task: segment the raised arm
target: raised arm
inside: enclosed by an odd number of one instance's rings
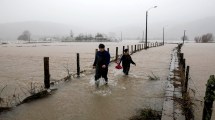
[[[131,63],[135,65],[137,64],[132,60],[132,59],[130,56]]]

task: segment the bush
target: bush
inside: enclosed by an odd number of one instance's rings
[[[214,40],[214,38],[212,33],[206,33],[208,34],[203,34],[205,35],[195,37],[194,39],[196,43],[207,43],[215,41]]]

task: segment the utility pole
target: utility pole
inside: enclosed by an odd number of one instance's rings
[[[147,22],[148,18],[148,11],[146,11],[146,28],[145,41],[145,48],[146,50],[148,46],[147,45],[147,24],[148,20]]]
[[[184,30],[183,42],[184,45],[185,37],[186,30]]]
[[[163,28],[163,44],[164,46],[164,41],[165,33],[164,26]]]
[[[149,33],[147,33],[148,31],[147,32],[148,26],[147,27],[148,23],[148,11],[153,8],[157,8],[157,6],[154,6],[150,8],[146,11],[146,31],[145,35],[146,33],[145,38],[145,49],[149,48],[148,47],[147,42],[148,38],[147,34]]]

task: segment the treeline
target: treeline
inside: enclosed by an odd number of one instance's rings
[[[93,40],[98,40],[102,41],[100,40],[105,41],[110,41],[110,40],[106,35],[99,33],[98,33],[94,36],[91,34],[83,35],[85,34],[79,34],[79,35],[75,37],[75,40],[79,41],[80,40],[90,40],[88,41]]]
[[[195,37],[194,39],[196,43],[209,43],[214,41],[214,38],[212,33],[206,33],[208,34],[203,34],[205,35]]]

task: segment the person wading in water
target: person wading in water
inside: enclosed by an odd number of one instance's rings
[[[134,62],[129,54],[129,50],[127,48],[126,50],[125,48],[124,53],[120,60],[119,64],[119,66],[122,61],[123,73],[126,75],[130,74],[129,73],[130,68],[130,64],[132,64],[136,66],[135,62]]]
[[[99,84],[99,80],[102,76],[103,77],[106,83],[105,83],[107,86],[108,82],[108,76],[107,78],[108,70],[108,66],[110,62],[110,56],[109,51],[108,53],[105,49],[105,45],[104,44],[100,44],[99,46],[99,50],[96,54],[93,66],[93,68],[96,68],[95,79],[95,83],[98,88]]]

